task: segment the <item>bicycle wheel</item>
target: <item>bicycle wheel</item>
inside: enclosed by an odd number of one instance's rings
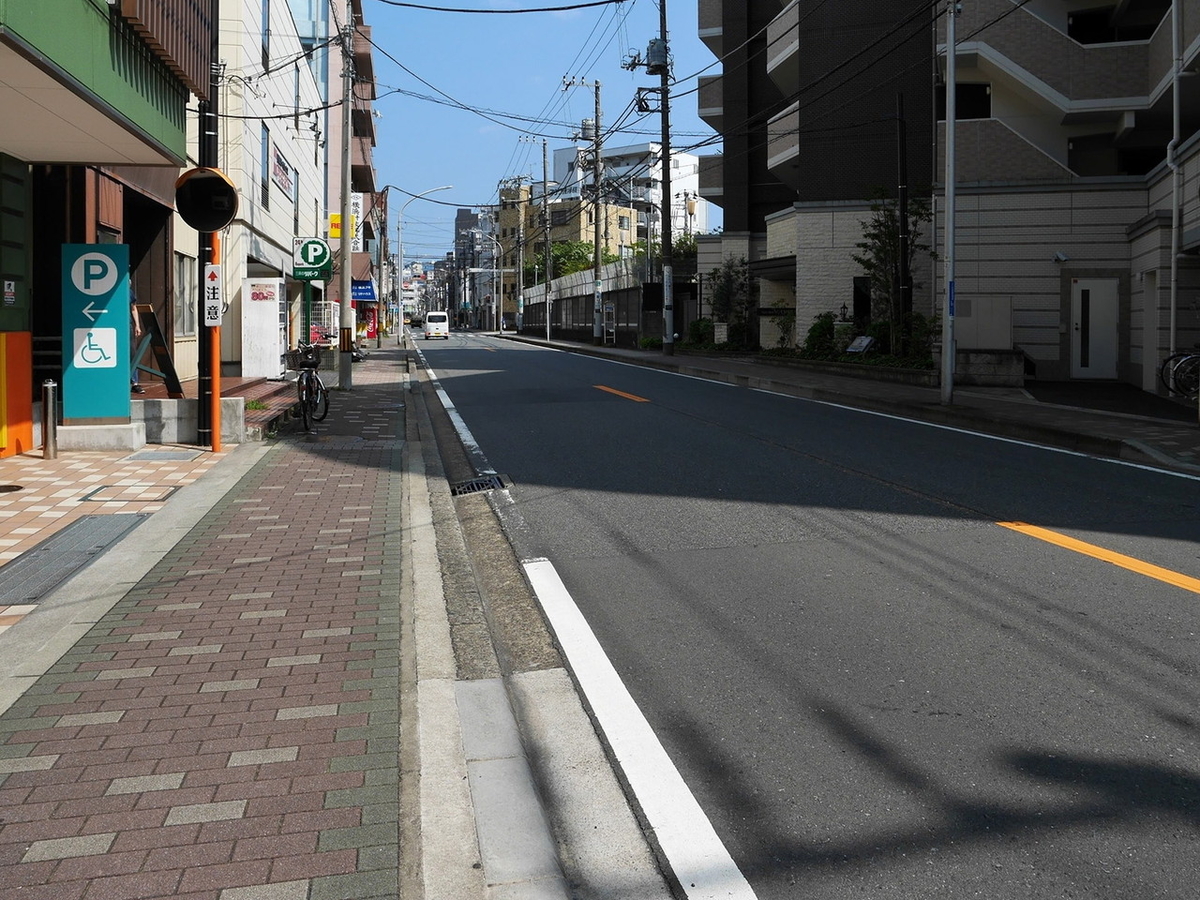
[[[1159,377],[1161,382],[1168,392],[1175,393],[1175,380],[1173,376],[1173,371],[1176,365],[1192,355],[1183,351],[1170,356],[1163,361],[1159,368]]]
[[[311,388],[309,384],[310,375],[306,372],[301,372],[297,382],[299,394],[299,403],[303,427],[306,432],[311,431],[313,423],[312,416]]]
[[[319,422],[324,420],[328,414],[329,406],[329,395],[328,390],[318,375],[312,375],[314,385],[312,393],[312,416],[313,420]]]
[[[1170,394],[1181,394],[1177,387],[1177,380],[1175,376],[1175,368],[1193,355],[1189,353],[1176,353],[1163,360],[1163,365],[1158,367],[1158,379]]]
[[[1200,393],[1200,355],[1192,354],[1177,362],[1172,371],[1175,392],[1191,399],[1195,399]]]

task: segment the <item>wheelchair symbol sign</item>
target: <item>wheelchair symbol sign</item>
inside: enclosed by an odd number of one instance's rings
[[[117,330],[113,328],[98,328],[76,328],[73,333],[74,355],[73,364],[79,368],[115,368],[117,364]]]

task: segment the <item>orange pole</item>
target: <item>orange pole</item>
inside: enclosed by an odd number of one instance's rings
[[[210,418],[212,433],[212,453],[222,452],[221,435],[221,422],[220,355],[220,325],[211,326],[209,346],[210,354],[211,391],[210,398]],[[211,236],[211,254],[210,265],[220,265],[220,234],[213,232]]]

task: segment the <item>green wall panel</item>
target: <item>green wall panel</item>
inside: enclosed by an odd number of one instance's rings
[[[156,57],[127,23],[103,0],[0,0],[0,25],[9,39],[21,43],[45,58],[100,103],[118,111],[182,160],[186,155],[186,105],[190,94],[176,76]]]

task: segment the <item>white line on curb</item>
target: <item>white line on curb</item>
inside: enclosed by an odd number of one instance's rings
[[[573,673],[643,813],[668,867],[690,900],[758,900],[620,678],[549,559],[522,560],[525,572]],[[428,376],[480,474],[494,471],[431,368],[426,365]]]
[[[689,900],[714,900],[718,898],[752,900],[756,897],[633,699],[549,560],[537,559],[523,562],[525,571],[569,664],[666,860]]]

